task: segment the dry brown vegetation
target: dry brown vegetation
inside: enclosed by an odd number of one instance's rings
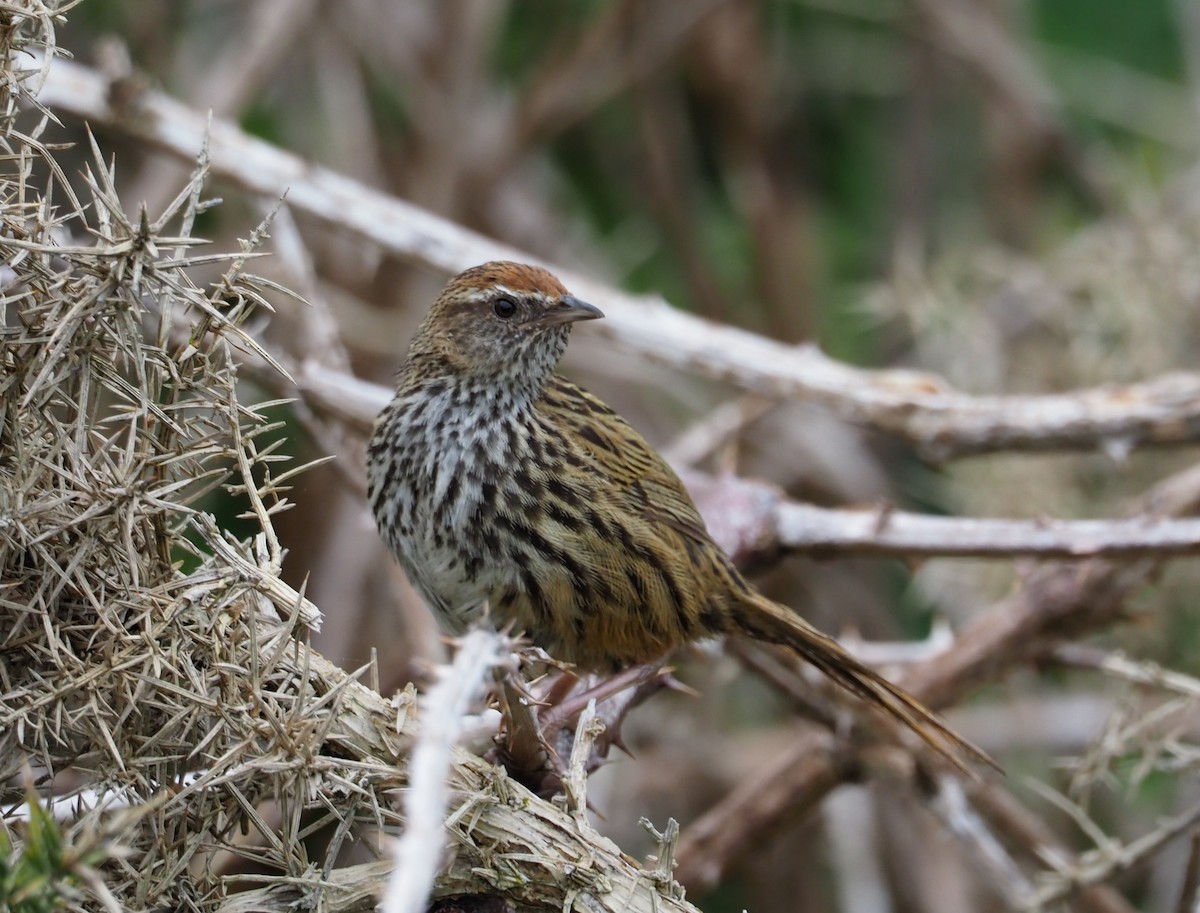
[[[921,66],[961,66],[1009,159],[993,151],[996,237],[926,260],[934,232],[920,201],[899,193],[893,262],[855,305],[895,353],[887,368],[857,368],[803,344],[825,325],[819,271],[808,259],[811,206],[788,167],[782,78],[770,68],[761,7],[739,2],[619,2],[544,26],[561,40],[509,87],[487,56],[527,26],[488,3],[261,2],[176,23],[160,8],[133,30],[178,29],[179,57],[152,41],[135,67],[115,36],[91,45],[48,0],[1,0],[0,204],[0,828],[12,843],[8,864],[41,845],[35,808],[47,809],[64,841],[48,868],[50,885],[70,909],[367,910],[386,892],[388,909],[781,910],[1193,910],[1200,884],[1196,758],[1195,571],[1187,559],[1200,551],[1199,378],[1194,369],[1200,211],[1194,173],[1125,201],[1102,148],[1074,138],[1046,76],[1002,17],[931,0],[884,8],[885,27],[922,30]],[[574,341],[568,367],[632,417],[683,468],[716,536],[781,598],[839,632],[1001,761],[1008,773],[964,780],[777,655],[739,643],[679,656],[677,673],[698,695],[643,686],[622,730],[634,756],[599,768],[621,707],[566,720],[558,745],[572,768],[557,799],[538,798],[482,757],[497,723],[484,695],[512,645],[481,633],[447,658],[426,611],[381,550],[362,502],[362,442],[408,332],[446,273],[499,255],[546,261],[609,315]],[[592,144],[617,157],[597,169],[619,205],[637,212],[620,243],[594,244],[552,163]],[[1036,256],[1029,250],[1038,167],[1059,168],[1093,217]],[[695,225],[706,168],[727,186],[753,261],[730,267]],[[672,292],[691,312],[589,277],[634,272],[647,234],[662,239]],[[262,98],[273,99],[275,146],[239,128]],[[404,138],[388,138],[378,72],[395,82]],[[1184,148],[1162,120],[1109,104],[1110,115]],[[718,127],[700,136],[683,112],[699,98]],[[97,55],[94,67],[58,56],[74,40]],[[936,617],[924,639],[900,639],[896,606],[913,629]],[[637,179],[624,184],[619,157],[637,158]],[[901,164],[927,167],[915,138]]]

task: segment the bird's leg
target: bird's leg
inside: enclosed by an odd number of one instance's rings
[[[579,719],[590,702],[596,701],[599,717],[605,724],[586,765],[588,772],[598,767],[613,745],[627,751],[621,737],[621,724],[629,711],[652,693],[663,687],[683,688],[659,660],[630,668],[610,677],[599,679],[581,679],[566,668],[538,694],[516,674],[505,674],[500,677],[499,696],[504,723],[491,759],[503,765],[509,774],[541,795],[551,795],[561,788]],[[578,689],[582,680],[587,687]]]
[[[572,691],[583,681],[573,670],[568,668],[562,670],[560,675],[551,683],[542,702],[548,711],[566,702]]]

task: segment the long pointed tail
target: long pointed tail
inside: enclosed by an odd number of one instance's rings
[[[873,705],[911,729],[930,746],[961,770],[969,772],[963,757],[982,762],[998,769],[998,765],[983,751],[959,735],[917,699],[854,657],[832,638],[819,631],[787,608],[751,591],[743,596],[733,615],[736,629],[756,639],[785,646],[793,650],[839,685]]]

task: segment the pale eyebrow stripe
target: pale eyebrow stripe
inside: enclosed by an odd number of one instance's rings
[[[503,284],[496,284],[485,290],[476,290],[469,299],[481,301],[492,298],[498,293],[507,295],[516,299],[535,298],[543,301],[547,300],[547,296],[542,292],[537,290],[517,291]]]

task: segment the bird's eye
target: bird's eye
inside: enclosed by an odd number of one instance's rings
[[[499,297],[493,301],[493,310],[496,316],[502,319],[509,319],[516,313],[517,307],[516,303],[510,298],[506,297]]]

